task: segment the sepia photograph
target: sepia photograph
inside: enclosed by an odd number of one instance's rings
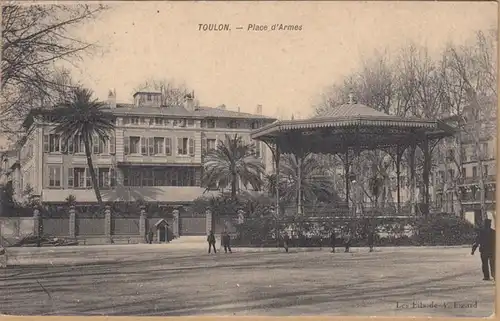
[[[377,1],[66,1],[10,1],[2,4],[0,119],[0,316],[271,316],[414,317],[488,317],[495,314],[495,302],[498,8],[497,2]]]

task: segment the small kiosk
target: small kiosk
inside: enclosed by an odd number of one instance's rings
[[[157,243],[168,243],[168,227],[169,225],[165,219],[160,219],[155,225],[157,233]]]

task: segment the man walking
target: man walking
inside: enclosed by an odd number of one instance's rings
[[[479,250],[482,264],[483,280],[490,280],[490,270],[491,272],[491,276],[495,279],[495,231],[491,227],[491,219],[485,219],[483,228],[479,232],[477,236],[476,240],[472,247],[471,255],[474,255],[475,251],[479,246]]]
[[[222,237],[222,241],[225,253],[227,253],[229,250],[229,253],[233,253],[232,252],[230,245],[230,236],[227,231],[224,231]]]
[[[211,229],[210,232],[207,238],[208,245],[209,245],[208,251],[209,255],[211,252],[212,247],[215,254],[216,253],[216,249],[215,245],[216,241],[214,233]]]

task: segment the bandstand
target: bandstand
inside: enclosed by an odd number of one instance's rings
[[[401,212],[401,164],[403,153],[408,149],[410,154],[409,164],[411,173],[411,178],[414,185],[416,164],[415,157],[417,148],[421,149],[423,156],[423,206],[421,206],[421,214],[428,215],[430,206],[430,178],[432,150],[442,138],[452,136],[455,132],[455,128],[439,120],[429,120],[412,117],[406,118],[387,114],[362,104],[354,103],[350,96],[350,102],[331,109],[327,113],[305,120],[294,120],[278,121],[253,131],[251,138],[263,142],[272,148],[275,162],[275,169],[279,168],[281,154],[294,154],[297,159],[299,173],[300,177],[300,165],[305,156],[311,153],[318,154],[331,154],[340,156],[344,163],[346,204],[349,204],[351,181],[355,181],[355,175],[361,174],[360,152],[368,150],[381,150],[391,155],[395,163],[397,184],[397,212]],[[356,184],[353,198],[359,201],[354,203],[352,212],[362,215],[362,189]],[[298,183],[298,213],[302,214],[302,198],[300,194],[300,178]],[[279,191],[276,187],[276,208],[279,212]],[[275,171],[278,176],[280,171]]]

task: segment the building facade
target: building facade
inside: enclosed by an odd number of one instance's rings
[[[496,155],[497,151],[496,124],[496,116],[492,114],[479,124],[462,124],[463,130],[455,136],[444,141],[436,157],[437,168],[433,181],[434,185],[433,194],[437,206],[441,211],[458,215],[462,215],[469,221],[476,224],[481,224],[481,203],[484,198],[485,210],[487,217],[494,220],[496,212]],[[465,110],[465,118],[456,121],[467,121],[471,116],[472,111],[470,107]],[[481,178],[484,184],[484,191],[481,190]]]
[[[262,107],[257,105],[256,114],[251,114],[228,110],[224,105],[216,108],[197,106],[192,96],[186,98],[184,106],[161,106],[161,92],[137,92],[134,96],[134,104],[116,104],[116,92],[109,92],[108,110],[116,116],[115,130],[108,141],[101,141],[95,137],[92,146],[92,156],[100,190],[104,201],[125,201],[142,200],[173,204],[187,204],[203,194],[207,189],[201,185],[203,155],[209,150],[215,148],[220,140],[224,139],[226,134],[242,136],[245,141],[250,142],[250,132],[254,129],[270,123],[275,120],[262,115]],[[30,187],[43,203],[64,203],[68,195],[73,195],[78,203],[91,203],[96,202],[83,144],[78,138],[66,142],[54,132],[55,125],[48,116],[33,120],[29,133],[20,149],[20,178],[17,188],[20,192]],[[264,144],[255,142],[256,156],[260,158],[269,171],[272,167],[272,153]]]

